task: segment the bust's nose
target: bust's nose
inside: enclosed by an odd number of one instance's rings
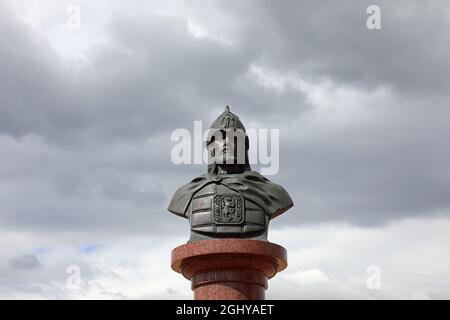
[[[225,137],[225,139],[223,141],[224,147],[226,147],[232,145],[231,141],[232,141],[229,137]]]

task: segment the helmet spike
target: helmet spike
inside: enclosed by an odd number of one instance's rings
[[[217,117],[215,121],[211,124],[210,129],[210,133],[208,136],[207,141],[211,141],[210,140],[213,134],[216,130],[231,129],[240,129],[244,131],[245,134],[245,128],[238,116],[231,112],[229,107],[228,104],[225,108],[224,112]]]

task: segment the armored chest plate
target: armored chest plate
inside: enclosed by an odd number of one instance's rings
[[[193,196],[189,211],[189,217],[192,231],[199,232],[205,234],[212,234],[233,235],[238,236],[246,234],[253,234],[256,232],[264,232],[268,223],[268,217],[262,208],[245,198],[240,194],[221,184],[209,184],[200,190]]]
[[[230,194],[224,195],[216,194],[213,199],[213,205],[212,209],[213,213],[213,219],[214,223],[218,225],[225,224],[241,224],[244,220],[244,212],[245,214],[244,205],[244,200],[242,196],[238,194]]]

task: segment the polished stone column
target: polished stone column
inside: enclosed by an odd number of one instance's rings
[[[227,239],[201,240],[179,246],[172,251],[172,258],[171,265],[173,270],[181,274],[190,281],[195,300],[265,300],[265,292],[268,287],[268,280],[287,267],[287,254],[285,249],[278,245],[265,241],[231,238]]]

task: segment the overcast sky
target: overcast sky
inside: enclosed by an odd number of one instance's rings
[[[194,121],[201,120],[206,128],[228,104],[248,128],[280,129],[280,172],[267,178],[286,187],[296,206],[272,222],[268,239],[287,248],[290,267],[269,282],[268,298],[313,299],[449,299],[450,293],[450,3],[443,1],[133,1],[0,0],[0,298],[106,298],[173,299],[193,297],[188,282],[170,269],[170,250],[188,240],[188,222],[165,210],[176,187],[207,170],[205,165],[175,165],[171,160],[171,133],[179,127],[193,131]],[[381,30],[369,30],[366,25],[368,5],[375,4],[381,8]],[[66,286],[70,265],[81,269],[81,288],[76,289]],[[372,265],[381,272],[381,288],[372,290],[366,285]],[[80,28],[71,29],[74,4],[80,11]]]

